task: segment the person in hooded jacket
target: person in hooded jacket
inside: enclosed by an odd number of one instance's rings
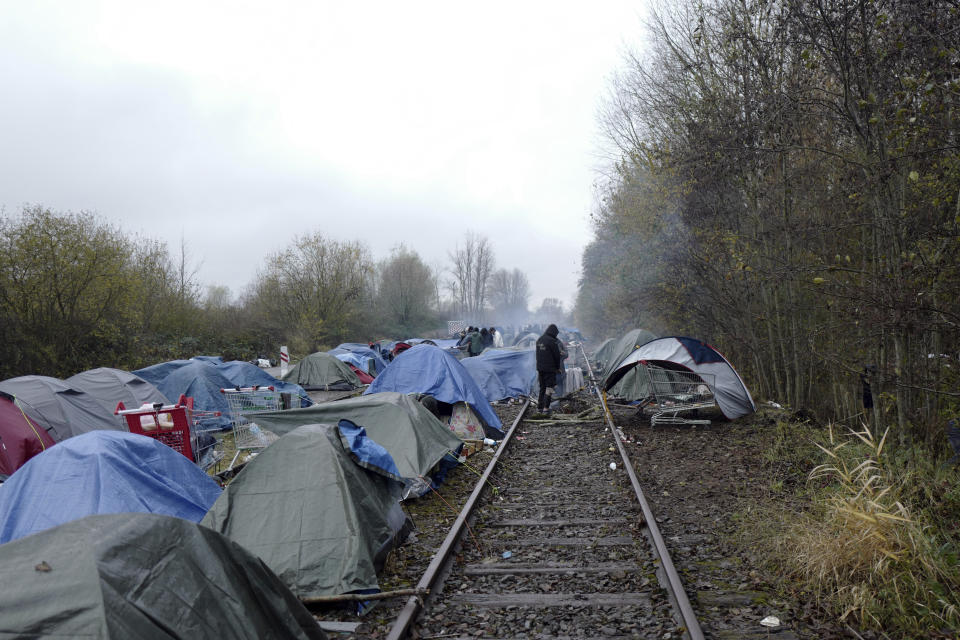
[[[565,350],[557,337],[559,332],[558,327],[554,324],[550,324],[545,331],[536,342],[536,359],[540,390],[539,391],[538,412],[549,414],[550,406],[557,381],[557,376],[563,371],[563,355]]]

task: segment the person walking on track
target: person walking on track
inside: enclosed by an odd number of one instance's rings
[[[563,364],[563,350],[557,337],[559,332],[558,327],[554,324],[550,324],[545,331],[536,342],[536,359],[540,390],[539,391],[538,412],[549,415],[552,398],[557,381],[558,374],[562,372]]]

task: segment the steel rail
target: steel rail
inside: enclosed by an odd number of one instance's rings
[[[461,537],[469,518],[488,484],[488,480],[530,405],[530,399],[527,397],[519,413],[505,436],[443,542],[431,561],[415,589],[420,593],[429,593]],[[417,595],[410,597],[395,621],[386,640],[401,640],[405,638],[423,607],[423,596]]]
[[[598,383],[594,376],[591,366],[581,343],[579,346],[588,368],[589,378],[600,401],[606,423],[610,429],[628,475],[642,510],[649,539],[668,583],[663,585],[674,608],[679,614],[685,631],[684,635],[692,640],[704,640],[704,635],[684,588],[682,581],[674,566],[665,542],[657,524],[655,517],[646,499],[606,402],[606,394],[600,392]]]

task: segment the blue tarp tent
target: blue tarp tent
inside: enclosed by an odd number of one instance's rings
[[[282,381],[272,376],[262,369],[248,362],[240,361],[230,361],[216,366],[217,370],[232,383],[231,386],[247,387],[260,386],[273,386],[275,390],[281,393],[289,393],[300,400],[299,404],[294,403],[293,407],[308,407],[313,404],[305,390],[300,385]]]
[[[361,370],[369,373],[375,377],[387,367],[387,361],[383,359],[379,352],[372,349],[367,345],[359,343],[342,343],[329,352],[334,355],[343,352],[348,352],[353,353],[364,358],[362,366],[358,366]],[[373,369],[369,368],[371,359],[373,363]]]
[[[164,362],[149,366],[132,372],[134,374],[147,381],[155,386],[159,387],[160,382],[174,371],[180,368],[191,364],[192,360],[171,360],[173,361]],[[167,398],[175,402],[177,398]]]
[[[0,543],[4,543],[93,514],[124,513],[134,512],[162,514],[199,522],[220,495],[221,489],[214,480],[181,454],[152,438],[126,432],[94,431],[66,440],[33,457],[0,487]]]
[[[483,392],[460,362],[455,357],[436,346],[421,344],[408,349],[396,357],[391,364],[365,391],[364,395],[385,391],[393,391],[403,393],[426,393],[439,401],[451,404],[467,402],[487,426],[502,435],[502,424]]]
[[[470,357],[462,359],[461,363],[481,390],[488,401],[492,403],[510,397],[497,372],[495,365],[490,360],[484,360],[479,357]]]
[[[465,359],[461,362],[466,365],[468,361],[478,360],[489,363],[493,368],[505,389],[506,397],[513,397],[528,396],[538,390],[536,363],[536,356],[535,351],[530,349],[503,348],[501,349],[487,349],[478,357]]]
[[[219,372],[216,365],[200,360],[193,360],[169,373],[166,377],[154,384],[169,399],[174,402],[182,395],[193,398],[195,410],[206,412],[222,412],[220,417],[208,417],[200,421],[195,421],[196,428],[200,430],[214,430],[230,428],[232,426],[228,402],[219,389],[237,386]],[[133,372],[142,377],[141,372]]]

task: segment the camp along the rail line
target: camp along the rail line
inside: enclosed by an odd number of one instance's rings
[[[634,332],[593,344],[577,331],[552,326],[488,332],[486,346],[467,329],[450,336],[342,345],[290,361],[284,348],[280,368],[205,356],[156,364],[133,372],[100,367],[62,380],[36,375],[0,381],[3,482],[0,492],[0,570],[8,587],[0,591],[0,631],[13,636],[107,637],[564,638],[800,637],[807,630],[797,603],[784,600],[722,551],[726,524],[704,509],[717,502],[683,489],[717,481],[715,473],[681,462],[692,456],[657,450],[654,435],[721,438],[752,419],[757,406],[732,364],[704,340]],[[667,490],[655,479],[658,466],[685,476]]]

